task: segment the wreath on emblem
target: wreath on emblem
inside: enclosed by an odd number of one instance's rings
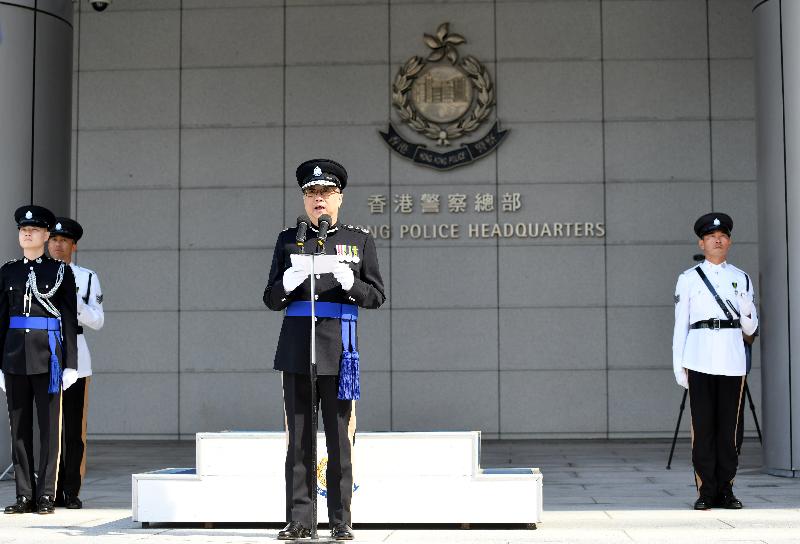
[[[412,56],[398,71],[392,86],[392,104],[396,109],[401,120],[415,131],[436,142],[440,146],[449,145],[451,139],[455,139],[474,131],[489,117],[495,104],[495,96],[492,81],[487,69],[477,58],[467,55],[460,59],[456,46],[466,43],[465,38],[459,34],[449,32],[449,23],[442,23],[434,35],[424,34],[424,42],[432,51],[425,60],[419,56]],[[461,71],[467,76],[477,92],[477,96],[469,112],[454,122],[441,124],[428,119],[417,111],[413,101],[409,95],[416,79],[428,63],[438,63],[446,59],[452,66]]]

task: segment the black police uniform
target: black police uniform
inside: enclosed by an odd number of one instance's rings
[[[49,318],[55,317],[31,293],[26,306],[26,286],[31,270],[35,273],[39,292],[43,294],[50,292],[56,284],[59,271],[63,272],[63,281],[49,300],[59,312],[61,321],[60,342],[56,343],[56,355],[61,368],[77,369],[77,315],[74,276],[69,266],[62,262],[44,255],[32,260],[24,258],[7,262],[0,270],[0,341],[2,349],[2,369],[5,379],[12,440],[12,457],[15,473],[17,497],[28,499],[54,498],[60,450],[61,385],[56,393],[49,393],[51,362],[50,336],[47,330],[12,328],[11,318],[19,316]],[[38,479],[34,479],[33,429],[34,401],[40,434],[40,453]]]
[[[310,447],[312,429],[309,370],[311,325],[309,317],[284,316],[273,367],[283,372],[284,399],[289,443],[286,460],[286,521],[297,521],[310,528],[312,493],[316,492],[316,475],[312,474]],[[317,317],[316,332],[317,387],[326,436],[328,459],[326,476],[328,516],[332,527],[341,524],[351,525],[350,505],[353,489],[351,456],[352,440],[355,429],[354,401],[337,399],[340,361],[343,352],[341,320],[337,318]],[[351,256],[349,264],[354,273],[354,283],[350,291],[344,291],[332,274],[320,274],[315,277],[315,301],[354,305],[364,308],[378,308],[385,300],[383,281],[379,269],[375,243],[369,232],[340,222],[330,228],[325,246],[325,255],[345,254]],[[290,255],[300,253],[296,240],[297,228],[289,228],[278,235],[263,301],[270,310],[283,311],[294,301],[309,301],[311,297],[310,277],[287,295],[282,282],[283,272],[291,266]],[[306,247],[316,247],[318,230],[311,224]],[[298,168],[298,177],[303,178]]]

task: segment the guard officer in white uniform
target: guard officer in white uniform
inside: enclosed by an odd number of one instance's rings
[[[337,540],[353,540],[350,506],[353,487],[351,450],[355,426],[355,399],[359,399],[358,372],[357,332],[358,308],[378,308],[385,300],[383,283],[379,269],[374,240],[368,231],[339,222],[338,216],[348,175],[341,164],[326,159],[316,159],[302,163],[295,173],[303,195],[304,208],[309,220],[307,247],[318,247],[320,217],[327,214],[332,219],[324,249],[326,254],[341,257],[333,273],[317,274],[315,280],[317,387],[326,436],[328,463],[326,473],[328,517],[332,537]],[[309,376],[310,348],[310,299],[312,295],[308,271],[291,265],[291,254],[301,253],[297,243],[297,227],[283,231],[278,237],[263,301],[270,310],[285,311],[273,368],[282,372],[288,443],[285,466],[287,526],[277,535],[280,540],[292,540],[310,536],[312,494],[316,492],[316,476],[313,472],[310,448],[312,428],[311,383]]]
[[[89,269],[77,265],[72,262],[77,245],[83,234],[83,228],[78,222],[68,218],[57,217],[48,242],[48,250],[51,256],[69,264],[74,274],[77,288],[77,303],[78,333],[77,339],[78,357],[78,378],[75,384],[63,393],[62,404],[62,453],[60,462],[56,497],[56,505],[72,509],[82,508],[82,502],[79,497],[80,490],[85,473],[86,461],[86,422],[88,407],[88,389],[92,374],[91,357],[84,335],[84,326],[99,331],[104,325],[103,295],[97,273]]]
[[[689,391],[692,425],[692,458],[699,497],[693,507],[698,510],[706,510],[714,506],[732,509],[742,508],[742,504],[734,495],[732,487],[738,464],[736,441],[740,407],[746,372],[746,362],[743,335],[752,335],[758,326],[753,283],[746,273],[726,261],[731,242],[732,219],[725,213],[708,213],[699,218],[693,226],[706,261],[687,270],[679,276],[675,290],[675,322],[673,340],[673,367],[677,383]]]
[[[1,366],[0,387],[5,390],[9,412],[17,501],[5,508],[5,514],[20,514],[36,510],[40,514],[54,513],[54,499],[60,451],[61,393],[75,383],[77,376],[77,318],[74,275],[71,268],[64,263],[46,256],[44,250],[56,217],[46,208],[31,205],[21,207],[15,212],[23,258],[7,262],[0,270],[0,359]],[[34,479],[33,422],[34,414],[38,421],[40,446],[38,477]]]

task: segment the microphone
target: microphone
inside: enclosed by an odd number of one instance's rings
[[[318,245],[321,250],[324,246],[324,244],[327,238],[328,230],[330,226],[331,222],[331,218],[328,214],[324,214],[319,217],[318,222],[319,229],[318,238]]]
[[[307,237],[307,232],[309,221],[307,217],[302,215],[297,218],[296,244],[302,251]]]

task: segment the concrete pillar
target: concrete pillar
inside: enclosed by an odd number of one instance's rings
[[[759,0],[753,2],[756,76],[759,236],[762,379],[762,398],[765,471],[776,475],[800,477],[800,218],[800,96],[800,2],[793,0]]]
[[[69,214],[72,70],[73,8],[71,0],[4,0],[0,7],[0,126],[0,259],[5,260],[19,256],[20,252],[12,213],[18,206],[32,202],[47,207],[57,214]],[[4,421],[0,428],[0,473],[11,462],[5,396],[0,394],[0,417]]]

